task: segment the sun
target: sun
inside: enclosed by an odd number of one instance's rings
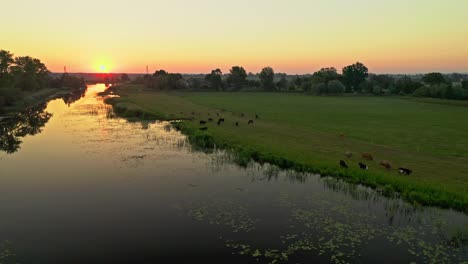
[[[109,73],[110,71],[110,65],[109,61],[104,59],[100,59],[94,63],[94,68],[96,72],[101,73]]]

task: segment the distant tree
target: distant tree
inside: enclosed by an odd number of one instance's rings
[[[345,82],[347,86],[347,92],[350,92],[355,91],[359,89],[359,84],[363,82],[368,76],[368,68],[363,64],[359,62],[355,62],[357,63],[350,65],[343,68],[343,77]]]
[[[344,93],[346,87],[338,80],[332,80],[328,82],[327,87],[327,92],[330,93],[335,93],[333,94],[340,93]]]
[[[215,69],[217,70],[212,70],[211,73],[205,76],[205,80],[209,82],[212,89],[218,90],[222,90],[223,86],[222,77],[222,71],[219,69]]]
[[[394,78],[390,76],[383,74],[378,75],[374,74],[369,74],[369,80],[372,82],[374,86],[378,86],[381,87],[382,90],[390,90],[394,84],[395,82]]]
[[[468,80],[463,80],[461,83],[463,89],[468,90]]]
[[[263,89],[271,91],[275,89],[274,79],[275,75],[274,70],[270,67],[266,67],[262,69],[259,76],[261,84]]]
[[[340,74],[338,74],[336,68],[332,67],[328,67],[330,68],[323,68],[313,74],[313,77],[320,79],[320,82],[327,83],[330,81],[334,80],[338,80],[340,78]]]
[[[297,76],[294,81],[294,85],[299,88],[300,86],[301,88],[302,81],[301,77]]]
[[[403,76],[403,77],[399,79],[395,82],[394,91],[395,94],[411,94],[414,92],[423,85],[422,83],[415,81],[413,81],[411,77],[407,76]],[[421,93],[422,89],[418,92]]]
[[[244,68],[239,66],[233,66],[230,70],[230,74],[229,74],[227,79],[228,83],[232,85],[237,89],[241,89],[244,84],[245,84],[246,80],[247,74]]]
[[[163,75],[167,75],[168,73],[164,70],[157,70],[159,71],[154,71],[156,72],[152,75],[155,77]]]
[[[447,81],[443,74],[435,72],[426,74],[422,77],[422,81],[427,84],[432,85],[440,84],[448,82]]]
[[[284,74],[278,74],[280,75],[280,79],[276,84],[276,85],[278,89],[278,90],[282,91],[287,89],[288,87],[288,83],[287,78],[286,80],[287,75],[283,73]]]
[[[120,81],[122,82],[126,82],[130,81],[130,79],[128,75],[128,74],[125,73],[120,76]]]

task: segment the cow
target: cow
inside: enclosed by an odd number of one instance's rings
[[[255,119],[259,119],[259,117],[257,113],[255,116]]]
[[[364,170],[368,170],[369,168],[367,165],[360,162],[359,161],[359,165],[360,169]]]
[[[379,164],[384,167],[388,170],[391,170],[392,167],[390,162],[385,160],[382,161],[381,160]]]
[[[218,121],[218,123],[225,122],[225,119],[224,118],[220,118]]]
[[[191,112],[192,115],[195,115],[195,112]]]
[[[405,175],[410,175],[412,172],[412,170],[406,168],[402,168],[400,166],[399,170],[399,173]]]
[[[244,113],[241,113],[241,117],[244,117],[245,116]]]
[[[254,121],[253,120],[249,120],[248,123],[249,125],[254,123]]]
[[[211,118],[208,118],[209,123],[210,122],[211,122],[215,121]]]
[[[235,125],[236,126],[238,127],[239,126],[239,122],[236,122]]]
[[[363,159],[370,161],[373,161],[374,160],[372,155],[369,153],[364,153],[361,155]]]
[[[219,126],[220,126],[222,122],[219,120],[217,122],[218,127]]]
[[[353,154],[352,152],[348,151],[346,151],[344,155],[348,158],[351,158]]]
[[[200,125],[203,125],[207,123],[206,121],[202,120],[199,121]]]
[[[348,168],[348,166],[345,161],[341,160],[340,159],[339,165],[343,168]]]
[[[217,116],[220,116],[219,113],[216,113]]]
[[[208,127],[202,127],[198,129],[202,131],[207,131],[208,129]]]

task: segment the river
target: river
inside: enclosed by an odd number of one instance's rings
[[[192,150],[185,137],[164,122],[145,123],[131,122],[115,117],[111,109],[97,93],[106,89],[103,84],[90,85],[85,94],[74,99],[57,99],[23,114],[7,123],[1,123],[0,178],[0,263],[156,263],[161,262],[184,263],[351,263],[453,263],[468,261],[467,231],[468,217],[461,213],[429,207],[415,207],[396,198],[389,199],[370,189],[357,185],[348,184],[332,178],[280,170],[274,166],[252,163],[245,169],[234,164],[229,154],[222,151],[203,153]]]

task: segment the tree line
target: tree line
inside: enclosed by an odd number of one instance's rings
[[[82,89],[85,85],[83,79],[65,74],[58,78],[51,77],[51,73],[44,64],[39,59],[28,56],[21,56],[15,57],[11,52],[4,50],[0,50],[0,107],[14,104],[16,101],[21,100],[25,93],[30,92],[35,92],[47,88]]]
[[[177,73],[169,73],[163,70],[156,71],[153,75],[147,75],[132,81],[136,83],[144,84],[146,88],[160,90],[180,90],[184,89],[199,90],[231,91],[250,90],[275,92],[273,91],[292,91],[318,95],[332,94],[361,93],[379,95],[411,95],[421,97],[430,97],[448,99],[468,100],[468,80],[467,75],[456,74],[448,75],[435,72],[417,76],[403,75],[397,77],[385,74],[372,74],[364,64],[357,62],[343,68],[340,74],[335,67],[323,68],[313,73],[300,76],[293,76],[282,73],[276,73],[272,67],[264,67],[259,74],[248,73],[242,66],[233,66],[226,75],[219,69],[215,69],[203,77],[185,77]]]

